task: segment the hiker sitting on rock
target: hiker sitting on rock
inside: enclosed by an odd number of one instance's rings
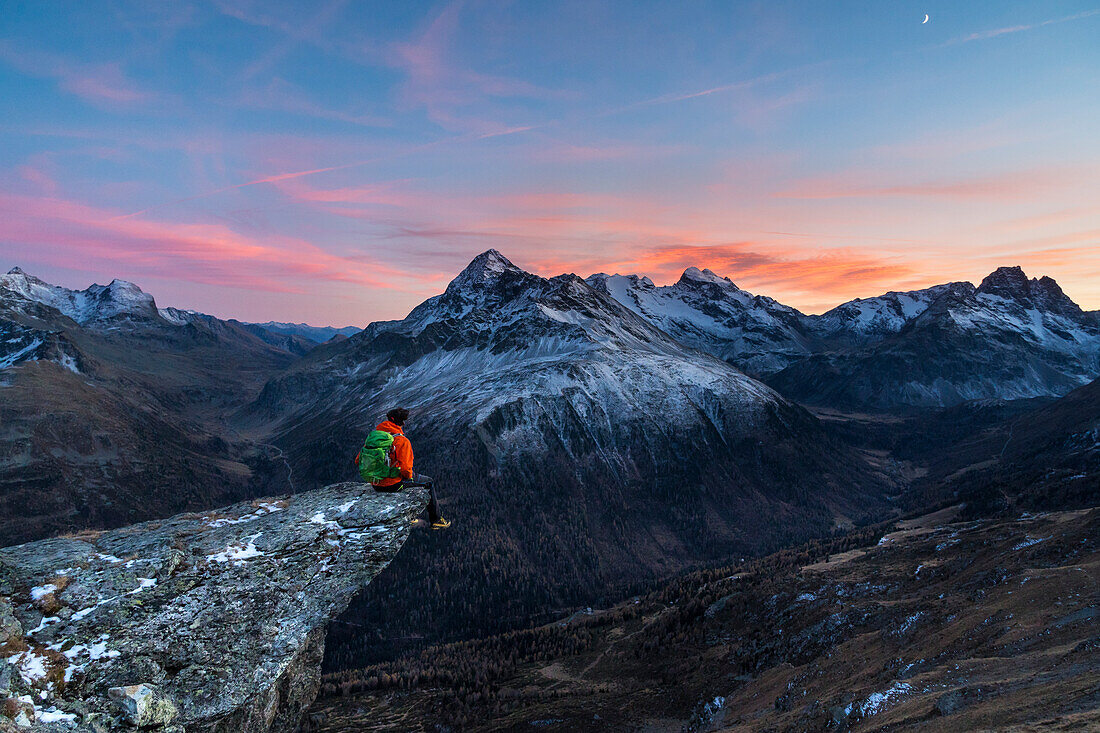
[[[432,477],[413,472],[414,455],[411,444],[403,432],[403,427],[409,416],[409,411],[404,408],[394,408],[387,413],[387,419],[379,424],[368,436],[355,461],[362,479],[371,484],[376,492],[396,492],[408,487],[423,487],[428,488],[430,499],[427,509],[431,530],[447,529],[451,523],[440,514]]]

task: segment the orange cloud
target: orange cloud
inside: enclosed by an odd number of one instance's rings
[[[785,302],[797,302],[803,305],[820,305],[825,299],[831,302],[896,288],[898,281],[913,276],[913,264],[842,249],[818,251],[803,249],[784,249],[768,242],[744,241],[723,244],[699,246],[673,245],[648,249],[616,261],[591,261],[592,270],[646,274],[658,282],[674,282],[687,267],[708,268],[731,279],[740,286],[755,293],[763,293]],[[552,270],[567,265],[561,262],[540,261],[539,268]]]

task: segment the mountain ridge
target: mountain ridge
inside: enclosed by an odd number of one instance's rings
[[[1050,277],[1028,279],[1020,266],[998,267],[976,286],[968,282],[947,283],[913,291],[893,291],[871,298],[857,298],[819,315],[807,315],[762,296],[755,296],[712,272],[689,267],[676,283],[660,287],[640,275],[592,275],[587,281],[690,346],[712,353],[762,379],[796,401],[849,410],[875,410],[940,408],[971,400],[998,398],[1018,399],[1062,395],[1100,375],[1100,321],[1073,302]]]
[[[52,286],[20,270],[0,278],[0,478],[0,544],[30,540],[61,531],[114,526],[236,500],[286,486],[286,469],[271,447],[230,427],[231,416],[267,378],[293,362],[294,355],[227,321],[194,312],[157,308],[153,297],[122,281],[77,291]]]

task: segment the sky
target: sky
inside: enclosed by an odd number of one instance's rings
[[[0,268],[20,267],[49,281],[76,288],[117,278],[134,281],[164,304],[235,318],[346,325],[400,317],[445,286],[477,253],[495,247],[519,266],[540,274],[638,273],[669,284],[688,266],[708,267],[746,289],[816,314],[849,299],[957,280],[978,281],[999,265],[1021,265],[1030,276],[1050,275],[1085,309],[1100,308],[1100,2],[950,0],[647,2],[400,2],[237,0],[202,2],[64,2],[8,0],[0,24]]]

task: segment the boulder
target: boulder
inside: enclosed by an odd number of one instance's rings
[[[156,688],[146,684],[123,686],[108,689],[108,696],[129,723],[138,727],[164,726],[172,722],[179,715],[175,704]]]
[[[92,732],[119,730],[266,732],[295,730],[318,691],[327,625],[390,562],[408,537],[412,519],[425,507],[427,496],[421,488],[382,495],[359,483],[344,483],[288,497],[258,500],[204,513],[187,514],[106,532],[59,537],[0,550],[0,629],[9,650],[0,660],[8,671],[8,698],[34,700],[28,713],[35,729]]]
[[[19,727],[29,727],[35,721],[35,708],[29,696],[11,697],[0,699],[0,720],[5,720]]]

